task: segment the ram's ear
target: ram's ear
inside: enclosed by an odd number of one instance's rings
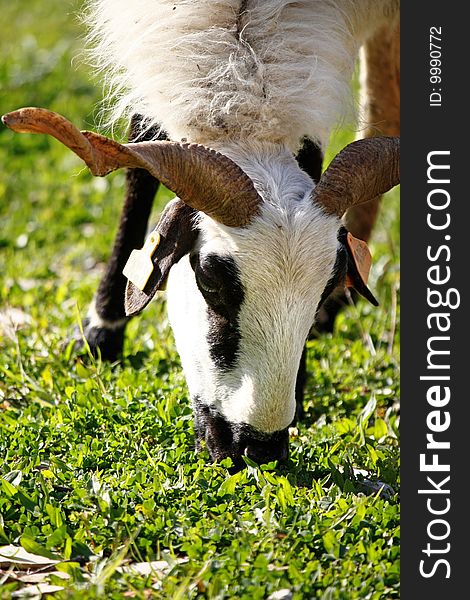
[[[355,237],[348,231],[344,241],[348,254],[348,269],[345,282],[345,287],[349,287],[354,289],[373,304],[374,306],[378,306],[378,302],[373,295],[367,286],[368,279],[371,265],[371,255],[366,242]]]
[[[190,252],[196,240],[198,233],[193,222],[196,211],[177,198],[166,206],[155,229],[149,235],[142,249],[133,251],[123,271],[128,280],[125,296],[125,310],[127,316],[133,316],[142,311],[152,299],[157,291],[164,289],[170,269],[176,263],[186,254]]]

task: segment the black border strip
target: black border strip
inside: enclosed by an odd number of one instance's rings
[[[467,138],[470,132],[467,94],[468,84],[467,78],[470,32],[465,17],[457,12],[457,3],[430,1],[419,5],[415,2],[402,2],[401,11],[402,167],[401,176],[401,366],[402,388],[401,419],[402,441],[401,596],[404,600],[422,598],[427,600],[466,597],[468,587],[467,540],[470,529],[468,522],[468,479],[465,460],[469,453],[470,423],[467,377],[470,373],[468,295],[469,263],[467,214],[470,203],[470,164]],[[430,70],[432,66],[441,68],[442,81],[430,78],[439,72]],[[430,163],[450,166],[450,169],[433,168],[428,172]],[[441,66],[431,62],[432,58],[441,60]],[[430,42],[442,48],[430,47]]]

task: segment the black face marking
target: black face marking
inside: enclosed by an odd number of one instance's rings
[[[276,460],[281,463],[288,459],[288,428],[269,434],[259,432],[249,425],[241,423],[231,424],[219,413],[201,402],[200,398],[196,397],[193,401],[195,420],[195,427],[198,449],[200,449],[202,440],[204,441],[212,460],[219,461],[230,456],[234,465],[234,470],[240,470],[245,464],[242,458],[244,454],[259,464],[270,462]]]
[[[317,308],[317,313],[322,306],[338,286],[342,285],[346,277],[348,264],[348,253],[343,240],[347,234],[347,230],[343,227],[340,227],[338,234],[338,240],[340,241],[335,262],[331,276],[323,292]]]
[[[209,322],[208,340],[211,358],[217,367],[223,370],[228,370],[234,367],[239,349],[240,335],[238,324],[238,314],[244,299],[244,291],[240,280],[238,268],[232,258],[219,256],[213,254],[202,257],[197,254],[190,256],[190,262],[194,271],[197,285],[207,304],[207,311]]]
[[[306,172],[316,184],[320,180],[323,158],[323,154],[320,148],[312,141],[308,138],[304,138],[302,146],[298,153],[296,158],[300,168]]]

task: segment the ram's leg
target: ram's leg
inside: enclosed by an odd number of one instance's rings
[[[300,360],[297,376],[295,389],[296,409],[293,424],[294,426],[297,422],[302,420],[305,414],[304,405],[304,398],[305,386],[307,378],[306,363],[306,358],[307,350],[305,346]]]
[[[361,52],[361,84],[363,112],[367,125],[364,137],[385,136],[400,136],[400,37],[399,24],[394,28],[384,28],[377,31],[364,45]],[[370,237],[378,214],[381,196],[368,202],[349,209],[343,218],[346,228],[356,237],[368,241]],[[317,317],[316,329],[320,332],[332,332],[336,315],[348,301],[343,290],[338,288],[324,304]]]
[[[133,249],[140,248],[143,244],[155,194],[158,188],[159,182],[146,171],[141,169],[128,169],[126,173],[126,195],[118,230],[110,258],[94,299],[90,306],[87,317],[83,321],[84,334],[93,354],[98,354],[98,348],[104,360],[115,360],[122,350],[125,328],[129,319],[125,316],[124,295],[127,279],[122,275],[122,271]],[[129,140],[134,141],[138,136],[140,141],[166,138],[155,130],[150,130],[143,135],[139,135],[141,118],[137,114],[131,121]],[[76,331],[75,337],[78,348],[84,344],[80,332]]]

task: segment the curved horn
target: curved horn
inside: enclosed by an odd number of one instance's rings
[[[341,218],[348,208],[354,205],[366,202],[384,193],[389,190],[400,182],[400,137],[375,137],[355,141],[344,148],[332,161],[323,174],[313,193],[313,200],[319,203],[330,214],[335,214]]]
[[[187,204],[198,211],[202,211],[215,220],[227,226],[236,227],[247,225],[258,211],[261,199],[251,180],[242,169],[230,159],[214,150],[201,145],[162,141],[121,144],[93,132],[79,130],[63,116],[45,109],[37,108],[25,108],[3,115],[2,120],[6,126],[17,132],[44,133],[51,135],[75,152],[87,164],[93,175],[103,176],[121,167],[143,168],[147,170]]]

